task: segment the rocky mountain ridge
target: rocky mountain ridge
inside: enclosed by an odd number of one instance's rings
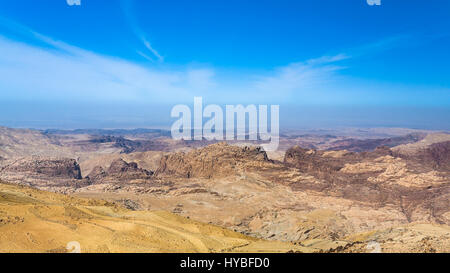
[[[322,244],[329,246],[326,251],[359,252],[366,241],[375,238],[372,232],[376,229],[388,247],[400,249],[400,240],[411,243],[406,249],[415,251],[428,243],[440,251],[444,248],[436,241],[447,240],[445,236],[433,239],[430,243],[420,240],[406,240],[402,233],[417,236],[442,232],[450,223],[450,204],[449,144],[444,136],[430,136],[405,149],[401,147],[379,147],[371,151],[360,152],[294,147],[288,149],[281,160],[274,160],[258,146],[250,145],[219,143],[197,148],[187,147],[173,152],[151,151],[125,154],[108,143],[97,143],[93,146],[79,146],[75,148],[92,147],[92,151],[73,158],[41,156],[7,157],[0,160],[0,179],[7,182],[75,196],[105,199],[119,203],[134,210],[164,210],[198,221],[216,225],[261,239],[290,242],[315,248]],[[58,145],[65,145],[66,141],[73,143],[74,136],[68,135]],[[443,229],[428,227],[424,230],[417,225],[441,225]],[[75,136],[84,143],[92,138]],[[100,147],[105,150],[94,150]]]

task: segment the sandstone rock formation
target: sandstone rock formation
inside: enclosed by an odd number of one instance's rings
[[[108,170],[106,171],[100,166],[95,167],[92,172],[88,176],[89,180],[95,183],[104,182],[104,180],[115,182],[120,182],[133,180],[140,179],[144,179],[144,180],[152,178],[153,172],[138,167],[137,163],[133,162],[129,163],[120,158],[112,162]]]
[[[311,175],[321,181],[317,183],[289,183],[293,189],[301,191],[313,189],[329,195],[340,196],[344,198],[361,202],[367,202],[375,206],[385,206],[390,204],[395,206],[404,213],[409,222],[417,220],[430,220],[440,223],[450,224],[447,214],[449,210],[448,205],[443,207],[442,202],[450,203],[450,178],[449,173],[430,170],[423,172],[417,169],[409,169],[409,162],[419,162],[420,158],[410,157],[406,159],[399,157],[395,157],[393,152],[387,148],[378,148],[373,152],[357,153],[346,153],[341,156],[328,157],[324,151],[307,150],[296,147],[287,151],[285,158],[285,163]]]
[[[411,149],[411,147],[405,150],[401,148],[396,149],[395,152],[396,155],[404,159],[408,162],[409,167],[418,171],[427,171],[436,170],[444,172],[450,173],[450,141],[446,141],[444,142],[435,143],[425,146],[420,146],[415,149]]]
[[[428,134],[426,137],[421,140],[417,142],[401,145],[397,146],[393,148],[394,151],[400,154],[415,154],[416,152],[428,147],[431,145],[445,142],[450,141],[450,134],[448,133],[431,133],[433,134]]]
[[[106,171],[100,166],[96,166],[90,173],[86,178],[87,178],[91,181],[95,182],[96,181],[100,181],[104,179],[107,175]]]
[[[80,167],[76,160],[64,158],[65,159],[51,159],[40,157],[29,157],[13,161],[11,164],[6,165],[3,169],[4,172],[28,173],[33,174],[40,174],[55,178],[82,179]]]
[[[329,144],[329,150],[348,150],[354,152],[358,152],[371,151],[379,147],[384,146],[389,147],[393,147],[404,144],[414,143],[421,140],[425,138],[426,134],[424,133],[413,133],[403,136],[399,136],[390,138],[372,139],[353,139],[353,138],[335,141]]]
[[[159,167],[155,174],[160,177],[164,176],[168,176],[188,178],[206,178],[223,177],[239,173],[241,171],[257,167],[262,167],[266,164],[270,163],[266,153],[259,147],[240,147],[234,146],[224,143],[218,143],[199,149],[194,150],[187,153],[182,152],[167,155],[162,158]]]
[[[132,210],[158,210],[169,211],[194,220],[222,227],[255,237],[269,240],[293,242],[304,251],[345,252],[367,252],[366,245],[372,241],[380,242],[383,251],[444,252],[448,247],[448,227],[450,223],[450,205],[449,140],[447,134],[431,135],[415,143],[391,148],[381,147],[365,152],[354,152],[360,148],[364,150],[375,143],[386,143],[390,146],[395,142],[378,140],[339,142],[349,137],[304,135],[300,136],[293,135],[282,147],[292,147],[291,143],[304,143],[303,148],[295,147],[277,154],[278,160],[269,160],[265,152],[251,143],[219,143],[204,147],[208,142],[173,142],[163,139],[157,141],[177,150],[171,154],[167,150],[125,153],[119,144],[135,144],[142,139],[126,142],[121,136],[97,138],[89,135],[70,135],[48,136],[54,145],[34,147],[32,151],[44,154],[60,153],[59,148],[72,150],[70,159],[49,156],[33,157],[16,156],[30,147],[30,143],[21,148],[20,143],[8,135],[8,141],[14,145],[0,147],[0,178],[8,182],[77,196],[110,200],[122,204]],[[0,214],[3,222],[20,224],[24,215]],[[334,150],[333,144],[350,145],[348,150]],[[8,199],[23,198],[1,193]],[[63,215],[62,222],[73,223]],[[81,179],[80,169],[87,177]],[[87,213],[92,220],[98,216]],[[386,140],[384,130],[380,135]],[[406,137],[398,141],[410,140]],[[68,214],[75,212],[69,208]]]
[[[55,191],[65,191],[65,189],[74,189],[86,186],[91,183],[87,180],[82,178],[80,167],[76,160],[68,158],[53,158],[38,156],[29,157],[7,160],[5,161],[0,168],[0,178],[5,181],[16,184],[32,186],[37,188]]]

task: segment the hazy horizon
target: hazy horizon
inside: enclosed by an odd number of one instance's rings
[[[170,129],[175,119],[170,117],[171,105],[136,106],[114,105],[93,106],[85,105],[64,105],[52,104],[45,107],[28,104],[22,104],[22,108],[16,105],[12,107],[7,105],[1,106],[0,126],[15,128],[50,129],[61,129],[65,130],[82,129],[126,129],[147,128]],[[280,105],[280,130],[301,129],[324,129],[345,128],[377,128],[381,127],[394,128],[404,128],[425,130],[450,131],[450,109],[443,107],[439,108],[399,107],[353,107],[349,106],[333,107],[316,107],[310,106],[304,107]],[[33,119],[30,119],[29,113],[33,113]],[[155,122],[154,116],[160,117]],[[204,123],[208,119],[204,118]]]

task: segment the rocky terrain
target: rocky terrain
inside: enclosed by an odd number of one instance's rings
[[[97,166],[87,177],[92,183],[99,183],[111,181],[120,181],[118,182],[127,181],[131,181],[140,179],[143,180],[147,180],[152,178],[153,172],[138,167],[137,163],[133,162],[129,163],[126,162],[122,159],[117,159],[111,163],[109,169],[105,171],[101,166]]]
[[[6,182],[79,197],[109,200],[133,211],[166,211],[207,224],[218,226],[254,238],[292,244],[300,248],[292,251],[315,252],[370,252],[370,243],[376,242],[383,252],[450,252],[450,185],[449,134],[439,134],[398,130],[390,135],[376,130],[377,139],[362,137],[369,132],[346,135],[287,135],[281,142],[309,143],[268,154],[253,143],[217,143],[209,145],[202,142],[194,144],[165,140],[159,135],[147,140],[164,143],[159,149],[131,152],[116,145],[124,138],[142,142],[143,135],[124,135],[122,131],[113,137],[102,137],[89,135],[55,134],[42,134],[62,147],[58,157],[28,154],[12,156],[6,152],[0,162],[0,179]],[[337,143],[348,146],[350,150],[338,149]],[[72,157],[63,154],[68,150],[74,153]],[[385,144],[389,146],[378,146],[374,144]]]
[[[171,181],[171,186],[139,185],[121,185],[113,190],[107,185],[86,188],[78,190],[77,195],[94,197],[100,195],[113,199],[130,199],[148,209],[157,208],[167,210],[201,221],[223,226],[250,235],[261,238],[295,242],[301,244],[310,240],[317,240],[321,242],[340,242],[353,234],[369,232],[383,228],[387,229],[413,223],[431,223],[445,226],[449,225],[449,174],[435,170],[418,174],[407,168],[407,160],[394,156],[394,152],[388,148],[379,148],[372,152],[356,153],[344,151],[318,151],[295,147],[287,152],[283,163],[269,160],[262,150],[252,147],[238,147],[220,143],[186,153],[176,153],[162,157],[160,164],[154,175],[154,180]]]
[[[352,153],[334,153],[296,148],[290,149],[286,154],[285,162],[305,172],[309,173],[322,182],[310,184],[290,183],[293,189],[301,191],[310,189],[319,191],[328,195],[342,197],[346,199],[370,203],[375,207],[383,207],[392,205],[402,212],[408,221],[426,221],[430,220],[439,223],[450,224],[448,216],[450,195],[450,173],[437,171],[441,168],[431,169],[419,174],[413,169],[408,168],[408,159],[393,156],[393,152],[387,148],[379,148],[374,151],[356,154]]]
[[[136,252],[184,252],[270,252],[311,251],[312,249],[287,243],[258,240],[226,229],[193,221],[167,212],[132,211],[114,203],[98,200],[75,198],[57,194],[39,191],[28,188],[0,183],[0,252],[7,252],[11,253],[20,252],[59,253],[78,251],[83,253]]]
[[[235,146],[231,146],[225,143],[218,143],[186,153],[183,152],[166,155],[162,157],[160,164],[156,172],[157,176],[183,178],[206,178],[225,177],[234,174],[238,171],[244,171],[248,169],[256,169],[269,162],[267,154],[259,147],[246,147],[242,148]],[[257,166],[254,166],[255,162]]]
[[[75,159],[65,158],[55,158],[39,156],[30,156],[13,159],[4,160],[0,168],[0,176],[6,181],[17,184],[31,186],[36,188],[57,191],[61,191],[57,189],[76,188],[86,186],[90,184],[89,180],[83,179],[79,165]]]
[[[359,152],[370,151],[382,146],[389,147],[393,147],[407,144],[414,143],[421,140],[426,137],[426,133],[415,133],[402,136],[388,138],[374,139],[355,139],[351,138],[342,140],[338,140],[331,143],[328,150],[346,150],[354,152]]]
[[[393,148],[393,152],[399,157],[406,159],[410,168],[419,171],[439,170],[448,173],[450,170],[450,134],[431,134],[419,142],[398,146]]]

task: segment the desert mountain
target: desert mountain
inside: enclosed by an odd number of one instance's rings
[[[98,183],[104,180],[117,181],[128,181],[140,179],[143,180],[147,180],[152,178],[153,172],[138,167],[138,164],[134,162],[128,163],[120,158],[113,161],[110,165],[109,169],[105,171],[101,166],[96,166],[87,178],[94,183]]]
[[[410,168],[424,171],[432,169],[433,170],[439,170],[448,173],[450,172],[450,134],[431,134],[422,140],[416,143],[398,146],[393,148],[394,153],[398,156],[407,160]]]
[[[304,244],[311,241],[328,246],[331,252],[334,248],[329,243],[351,243],[346,239],[355,234],[420,223],[449,225],[450,221],[448,204],[449,198],[449,175],[435,170],[424,173],[417,173],[409,169],[406,160],[395,156],[392,150],[386,147],[379,148],[372,152],[357,153],[345,151],[320,151],[295,147],[288,151],[284,163],[270,161],[263,150],[253,147],[241,147],[220,143],[188,152],[176,153],[163,156],[153,179],[157,181],[170,181],[170,185],[164,186],[153,183],[135,184],[121,183],[111,189],[110,183],[81,188],[76,191],[76,195],[93,197],[107,194],[113,200],[131,200],[144,208],[169,210],[196,220],[226,227],[255,237],[288,241]]]
[[[21,154],[21,147],[16,155],[4,153],[5,157],[0,162],[0,177],[3,181],[83,198],[105,199],[133,210],[170,212],[200,222],[215,225],[255,238],[293,243],[313,251],[338,252],[361,252],[369,242],[375,240],[388,251],[448,251],[449,239],[450,207],[449,141],[446,134],[430,135],[412,144],[389,147],[383,146],[361,152],[345,150],[330,150],[332,142],[356,137],[323,135],[288,136],[283,145],[291,143],[304,143],[308,145],[291,147],[276,154],[277,161],[256,145],[218,143],[210,145],[206,143],[191,144],[164,140],[159,136],[157,141],[166,143],[157,151],[128,152],[117,146],[118,142],[135,137],[134,141],[142,141],[143,135],[136,136],[118,135],[114,137],[49,133],[39,135],[52,140],[48,154],[42,146],[40,156]],[[415,140],[410,136],[393,135],[399,139],[389,144]],[[58,151],[59,156],[52,156],[54,149]],[[367,148],[367,142],[356,142]],[[72,156],[62,156],[68,150]]]
[[[382,146],[389,147],[393,147],[401,145],[405,145],[419,141],[425,138],[427,134],[423,133],[414,133],[403,136],[399,136],[388,138],[362,139],[357,139],[351,138],[340,140],[334,141],[329,144],[328,150],[348,150],[354,152],[360,152],[371,151],[377,148]]]
[[[450,141],[450,134],[446,133],[432,133],[434,134],[429,134],[424,138],[421,140],[417,142],[407,144],[399,145],[393,148],[394,151],[400,154],[413,154],[421,151],[422,150],[427,148],[434,144],[442,143]]]
[[[86,186],[91,183],[87,180],[82,178],[80,167],[76,160],[67,158],[55,158],[39,156],[30,156],[21,158],[7,160],[3,161],[0,170],[0,178],[4,181],[11,183],[30,186],[41,189],[45,189],[57,192],[62,192],[66,189],[71,189]]]
[[[242,148],[235,146],[231,146],[225,143],[218,143],[199,149],[194,150],[187,153],[182,152],[166,155],[162,157],[159,167],[155,173],[159,176],[165,176],[185,178],[205,178],[222,177],[227,176],[248,170],[254,168],[261,167],[265,164],[269,164],[269,160],[266,153],[259,147],[246,147]],[[257,166],[252,165],[256,163]]]

